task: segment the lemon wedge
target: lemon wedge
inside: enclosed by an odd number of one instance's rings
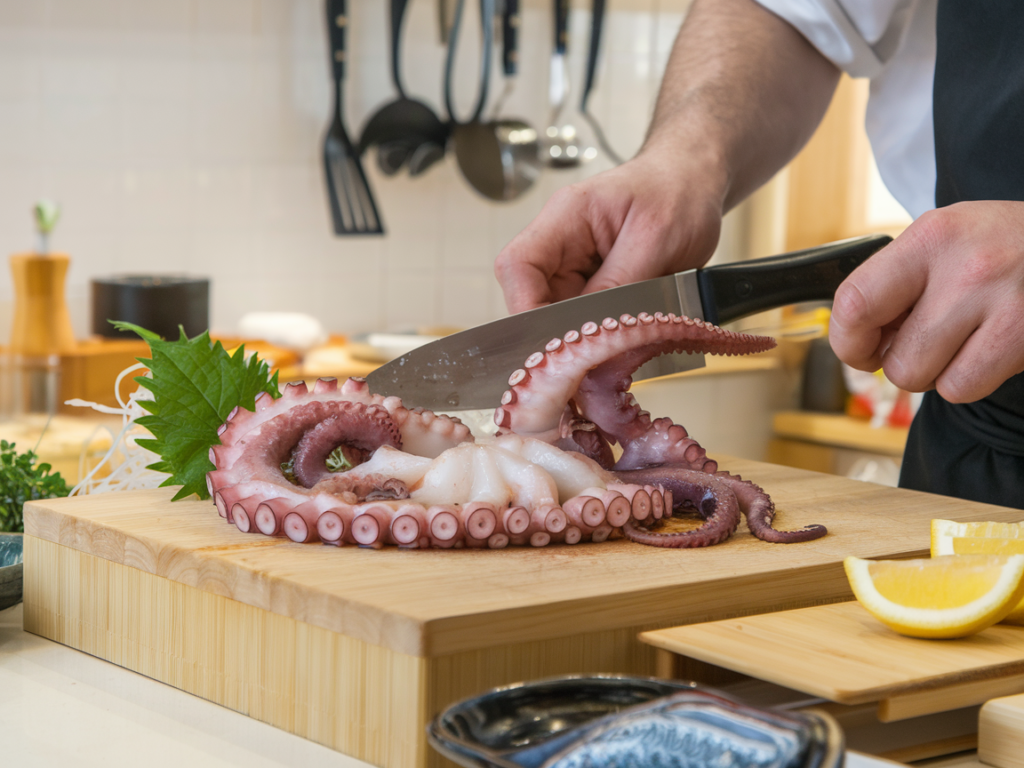
[[[932,557],[954,554],[953,539],[957,538],[1000,539],[1017,539],[1024,540],[1024,523],[973,522],[963,523],[940,519],[932,519],[931,524],[931,553]]]
[[[976,554],[985,555],[1005,555],[1024,554],[1024,539],[959,537],[949,539],[949,546],[953,554],[962,555]]]
[[[953,555],[929,559],[874,561],[851,557],[846,558],[844,566],[856,598],[872,615],[901,635],[926,638],[955,638],[974,634],[1006,618],[1024,597],[1024,555]]]
[[[1024,539],[991,538],[954,537],[949,540],[954,553],[958,555],[1007,555],[1024,554]],[[1001,623],[1020,625],[1024,625],[1024,598],[1012,610]]]

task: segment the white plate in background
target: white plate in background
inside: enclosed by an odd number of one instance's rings
[[[370,362],[386,363],[428,343],[438,340],[442,336],[422,334],[412,332],[408,333],[371,333],[354,337],[349,343],[349,351],[354,358]]]

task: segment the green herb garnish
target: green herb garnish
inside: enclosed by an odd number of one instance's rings
[[[23,506],[26,501],[67,496],[70,490],[67,484],[59,473],[51,471],[51,465],[47,463],[37,464],[37,456],[32,450],[17,453],[15,444],[0,440],[0,532],[23,532]]]
[[[345,455],[343,446],[338,446],[329,454],[325,462],[328,471],[335,473],[350,470],[354,466]],[[280,468],[288,481],[296,485],[301,485],[294,473],[294,456],[289,456],[287,460],[281,463]]]
[[[210,447],[220,443],[217,432],[236,405],[254,411],[256,397],[263,391],[280,398],[277,372],[271,376],[269,365],[253,354],[247,361],[242,345],[231,356],[219,342],[212,343],[208,331],[190,340],[182,329],[178,341],[164,341],[157,334],[130,323],[112,322],[120,330],[134,332],[149,344],[152,359],[138,358],[150,369],[151,377],[138,376],[134,380],[152,393],[155,399],[138,401],[150,413],[135,421],[153,434],[153,439],[139,439],[137,444],[161,456],[162,460],[147,467],[171,475],[161,486],[182,485],[173,500],[178,500],[195,493],[202,499],[210,498],[204,476],[215,467],[209,459]]]

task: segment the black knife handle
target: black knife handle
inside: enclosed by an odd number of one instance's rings
[[[569,0],[554,0],[553,6],[554,16],[554,51],[556,55],[565,56],[567,51],[567,44],[569,17]]]
[[[502,49],[503,69],[505,76],[510,77],[516,75],[518,62],[518,32],[520,24],[520,17],[519,0],[505,0],[502,17],[503,51]]]
[[[893,239],[887,235],[870,235],[835,242],[770,258],[709,267],[697,271],[698,285],[706,321],[719,325],[762,311],[805,301],[831,300],[840,284],[861,264]]]
[[[346,38],[346,32],[348,24],[347,7],[347,0],[326,0],[326,9],[327,23],[330,43],[333,74],[336,84],[340,84],[345,78]]]

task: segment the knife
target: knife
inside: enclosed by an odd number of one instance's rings
[[[805,301],[831,300],[838,286],[855,268],[893,239],[888,235],[869,235],[767,258],[701,268],[592,293],[503,318],[433,341],[385,364],[366,376],[371,393],[400,396],[408,407],[418,406],[434,410],[463,410],[496,407],[508,385],[508,376],[551,339],[580,328],[586,322],[644,312],[683,315],[719,325],[762,311]],[[704,366],[704,354],[664,355],[645,364],[633,375],[634,380],[648,379]]]

